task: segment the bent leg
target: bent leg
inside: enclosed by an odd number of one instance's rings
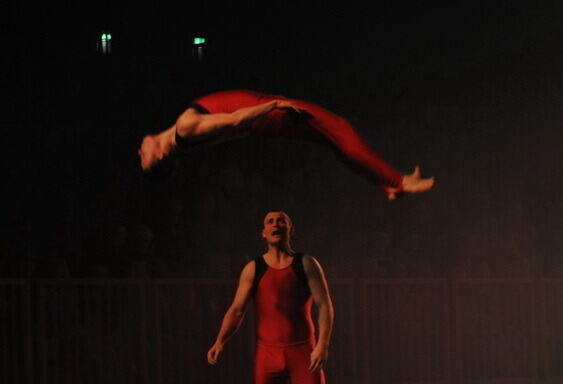
[[[337,152],[348,162],[364,173],[375,179],[378,184],[388,187],[401,188],[404,175],[389,164],[372,148],[367,143],[348,120],[315,104],[300,100],[287,98],[277,95],[268,95],[262,97],[261,101],[284,98],[305,109],[310,116],[296,116],[290,112],[277,110],[270,113],[268,117],[256,123],[252,132],[264,136],[282,136],[290,138],[305,139],[316,141],[328,141]]]
[[[434,178],[422,178],[418,165],[412,174],[404,174],[393,167],[382,158],[359,134],[348,120],[315,104],[300,100],[292,99],[277,95],[266,95],[259,98],[262,102],[275,98],[287,100],[306,110],[309,116],[296,115],[290,111],[276,110],[269,114],[267,118],[261,120],[251,129],[252,133],[273,137],[283,136],[288,138],[312,140],[331,144],[332,148],[352,167],[376,182],[391,201],[404,193],[419,193],[428,191],[433,187]]]
[[[313,104],[305,103],[301,104],[313,116],[308,121],[309,125],[326,137],[346,159],[371,174],[379,184],[397,188],[401,186],[402,180],[404,175],[380,157],[378,153],[370,147],[364,139],[359,134],[349,121],[344,118]]]

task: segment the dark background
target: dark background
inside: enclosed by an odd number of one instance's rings
[[[1,239],[1,274],[13,277],[82,276],[235,277],[244,263],[264,249],[259,233],[263,213],[272,208],[285,210],[293,217],[297,231],[294,248],[314,254],[325,266],[329,278],[387,276],[563,276],[561,168],[563,79],[563,8],[554,1],[522,5],[511,1],[482,2],[478,1],[426,2],[383,2],[367,7],[310,2],[297,5],[267,2],[257,5],[181,4],[96,1],[45,4],[9,3],[3,6],[2,57],[2,88],[5,99],[0,117],[2,131],[3,227]],[[136,149],[142,136],[169,127],[193,98],[219,89],[246,88],[313,101],[347,117],[382,156],[401,171],[410,172],[419,163],[424,176],[436,176],[435,190],[389,203],[372,183],[351,171],[328,148],[304,142],[268,141],[256,138],[228,142],[183,156],[179,174],[165,185],[150,185],[138,175]],[[104,55],[95,48],[102,30],[112,33],[112,54]],[[193,54],[192,37],[207,37],[201,62]]]

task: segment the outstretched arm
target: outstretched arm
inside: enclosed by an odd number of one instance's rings
[[[224,346],[227,342],[234,334],[242,324],[251,293],[255,270],[255,263],[251,262],[246,265],[241,273],[237,290],[233,302],[225,314],[217,337],[215,342],[208,352],[207,357],[209,364],[215,364],[222,352]]]
[[[319,337],[315,347],[311,354],[311,362],[309,368],[313,371],[320,369],[323,367],[328,357],[328,352],[333,325],[334,319],[334,311],[325,276],[320,264],[313,256],[306,255],[303,260],[304,269],[307,276],[313,299],[318,309],[318,315]]]
[[[246,126],[250,123],[265,116],[275,109],[281,109],[292,110],[300,114],[305,112],[305,110],[288,101],[275,99],[268,102],[249,107],[242,108],[230,113],[225,113],[203,114],[193,108],[189,108],[176,120],[176,128],[178,135],[185,137],[190,136],[213,135],[220,135],[221,133],[231,131],[238,132],[238,128]]]
[[[245,128],[252,122],[265,116],[274,109],[281,109],[295,112],[299,114],[306,114],[306,110],[287,100],[278,99],[253,106],[242,108],[231,113],[201,114],[194,108],[188,108],[176,121],[171,127],[157,134],[145,136],[138,151],[140,157],[142,170],[150,170],[158,162],[176,150],[178,145],[176,138],[176,134],[183,138],[193,137],[198,142],[216,142],[226,140],[243,133]]]

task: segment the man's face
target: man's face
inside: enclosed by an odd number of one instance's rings
[[[288,242],[290,238],[292,233],[292,225],[291,220],[288,215],[283,212],[270,212],[265,216],[262,233],[262,237],[270,244],[275,244]]]
[[[142,169],[146,171],[152,167],[158,160],[158,152],[159,146],[157,140],[152,136],[145,136],[138,151],[140,158],[141,165]]]

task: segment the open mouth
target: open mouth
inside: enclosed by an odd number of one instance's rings
[[[272,235],[282,235],[283,231],[282,233],[282,230],[276,230],[272,232]]]

